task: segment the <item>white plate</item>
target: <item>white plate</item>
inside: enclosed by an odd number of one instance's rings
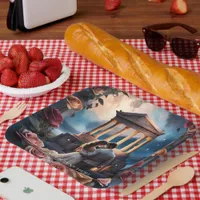
[[[64,65],[63,64],[63,68],[60,77],[55,81],[51,83],[46,85],[33,88],[14,88],[2,85],[1,83],[0,86],[0,92],[1,92],[6,95],[13,97],[22,98],[28,98],[40,96],[45,94],[56,88],[60,87],[69,77],[70,75],[70,69]]]

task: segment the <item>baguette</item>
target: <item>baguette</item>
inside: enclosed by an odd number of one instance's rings
[[[127,80],[137,86],[150,93],[158,96],[161,98],[199,115],[200,115],[200,74],[189,70],[178,67],[170,67],[167,65],[159,62],[155,60],[148,55],[110,35],[92,24],[84,23],[76,23],[78,24],[73,24],[68,27],[65,33],[65,40],[68,46],[75,52],[83,56],[93,63],[106,69]]]

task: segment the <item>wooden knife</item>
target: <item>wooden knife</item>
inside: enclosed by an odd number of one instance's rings
[[[120,190],[121,194],[126,195],[128,195],[134,192],[144,186],[151,182],[153,180],[157,178],[161,175],[165,173],[183,162],[190,158],[199,153],[198,151],[192,151],[194,152],[186,153],[185,153],[181,155],[177,156],[173,158],[171,158],[161,164],[152,171],[154,172],[152,172],[143,178],[133,184],[129,185],[127,188]]]

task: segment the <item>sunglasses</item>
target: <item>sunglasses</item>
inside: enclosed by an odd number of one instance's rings
[[[171,43],[170,44],[171,48],[175,55],[181,58],[187,59],[191,59],[197,57],[199,48],[200,48],[200,42],[199,42],[195,40],[182,38],[176,37],[171,38],[164,34],[156,30],[167,30],[177,26],[179,26],[183,28],[193,34],[197,32],[197,29],[187,25],[179,23],[166,23],[164,24],[158,24],[147,26],[142,29],[144,34],[146,44],[150,50],[155,51],[159,51],[163,50],[166,45],[167,41]]]

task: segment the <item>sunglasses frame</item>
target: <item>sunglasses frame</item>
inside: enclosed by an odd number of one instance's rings
[[[185,38],[177,37],[170,37],[166,34],[162,33],[159,31],[157,30],[167,30],[172,28],[175,27],[179,26],[183,28],[189,32],[193,34],[197,32],[198,32],[198,30],[192,27],[185,24],[177,23],[164,23],[162,24],[156,24],[148,26],[143,27],[142,30],[144,37],[146,37],[145,34],[148,30],[149,31],[155,32],[163,36],[164,40],[165,43],[169,42],[170,44],[171,49],[172,47],[172,40],[175,39],[184,39],[192,41],[196,43],[198,48],[197,51],[198,53],[200,46],[200,42],[194,39]],[[172,49],[172,51],[176,56],[176,54]],[[166,44],[165,45],[163,48],[163,49],[165,48]]]

